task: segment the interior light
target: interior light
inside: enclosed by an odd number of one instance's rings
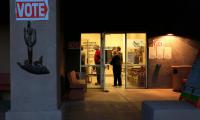
[[[166,35],[168,36],[173,36],[175,34],[170,33],[168,34]]]

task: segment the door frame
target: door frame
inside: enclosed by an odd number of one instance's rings
[[[148,44],[147,33],[143,32],[125,32],[125,49],[126,53],[125,56],[126,54],[125,60],[126,58],[125,64],[126,68],[125,66],[126,71],[125,76],[126,74],[125,78],[126,76],[125,80],[126,82],[125,81],[126,84],[125,89],[135,89],[139,88],[140,89],[144,88],[148,88],[148,78],[147,80],[148,76]],[[128,77],[127,68],[128,70],[127,65],[127,59],[128,55],[127,54],[127,48],[128,50],[127,45],[128,47],[127,43],[128,45],[127,40],[128,42],[127,35],[130,34],[138,34],[142,33],[140,34],[144,33],[145,35],[145,42],[146,42],[144,50],[146,52],[145,57],[146,61],[145,62],[145,83],[144,87],[140,87],[134,88],[136,87],[130,88],[128,88],[127,85],[127,75]]]
[[[105,83],[106,78],[105,73],[105,47],[106,47],[105,45],[106,37],[105,39],[106,34],[124,34],[125,36],[125,47],[124,45],[125,49],[125,63],[124,67],[125,73],[124,72],[125,76],[124,80],[125,78],[123,85],[124,83],[124,88],[127,89],[136,89],[134,88],[127,88],[127,34],[133,33],[134,35],[134,33],[138,34],[135,32],[99,32],[101,38],[100,39],[100,46],[101,56],[101,60],[100,64],[101,70],[100,74],[101,84],[100,88],[104,91],[108,91],[105,84],[106,82]],[[146,37],[146,45],[145,50],[146,54],[145,58],[146,56],[145,69],[146,69],[145,72],[146,72],[145,79],[145,84],[144,88],[147,88],[148,86],[148,82],[147,80],[148,76],[147,72],[148,74],[148,68],[147,70],[148,62],[148,53],[147,49],[148,51],[147,34]],[[91,34],[89,33],[80,33],[83,34]],[[80,65],[80,71],[81,69],[81,63]],[[141,88],[143,88],[142,86]]]

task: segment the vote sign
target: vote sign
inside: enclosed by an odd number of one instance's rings
[[[16,0],[16,20],[48,20],[49,7],[48,6],[48,0]]]

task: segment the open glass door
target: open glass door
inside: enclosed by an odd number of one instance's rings
[[[147,67],[146,64],[147,60],[146,49],[146,34],[144,33],[127,33],[126,36],[126,72],[126,88],[146,88],[147,83],[146,74]]]
[[[114,83],[113,67],[114,66],[110,64],[113,56],[113,50],[117,48],[118,46],[121,50],[120,51],[122,55],[122,67],[121,76],[122,86],[120,86],[124,88],[125,82],[125,73],[124,69],[125,57],[125,34],[123,33],[107,33],[105,34],[104,53],[104,57],[105,55],[104,62],[104,67],[105,65],[104,71],[105,69],[104,76],[105,77],[104,80],[105,80],[104,83],[104,89],[109,90],[110,87],[113,87]],[[118,81],[117,80],[117,85],[119,85]]]
[[[101,44],[101,34],[99,33],[82,33],[81,36],[81,49],[82,47],[80,59],[81,67],[81,72],[82,72],[86,73],[89,77],[87,85],[88,88],[101,88],[102,86],[96,84],[97,82],[97,68],[100,67],[100,63],[99,65],[95,64],[94,60],[95,50],[96,52],[95,47],[95,46],[99,46],[100,49],[101,47],[100,48]]]

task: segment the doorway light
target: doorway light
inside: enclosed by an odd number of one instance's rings
[[[168,33],[167,36],[174,36],[174,34],[170,33]]]

